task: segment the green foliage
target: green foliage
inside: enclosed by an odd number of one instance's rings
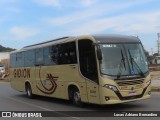
[[[11,48],[5,47],[4,48],[1,44],[0,47],[0,52],[8,52],[16,50]]]

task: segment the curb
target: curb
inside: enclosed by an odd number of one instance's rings
[[[160,87],[153,87],[151,88],[152,92],[160,92]]]

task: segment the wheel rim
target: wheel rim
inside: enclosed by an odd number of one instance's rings
[[[31,91],[29,87],[28,86],[27,92],[28,96],[31,96]]]
[[[74,95],[74,99],[77,104],[80,100],[80,93],[79,92],[75,92]]]

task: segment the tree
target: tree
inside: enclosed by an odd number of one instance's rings
[[[16,50],[15,49],[2,46],[1,44],[0,47],[0,52],[8,52]]]

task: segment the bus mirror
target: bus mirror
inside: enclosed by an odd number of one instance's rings
[[[97,54],[98,60],[102,60],[102,53],[100,47],[98,45],[97,50]]]

